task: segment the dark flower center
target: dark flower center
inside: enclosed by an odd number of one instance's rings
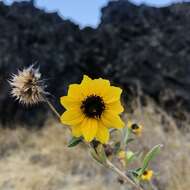
[[[84,101],[83,99],[82,103],[81,108],[83,112],[87,117],[94,118],[100,118],[102,114],[105,109],[105,105],[102,98],[99,96],[93,95],[88,96]]]
[[[132,124],[131,128],[134,130],[139,128],[140,127],[136,124]]]
[[[148,172],[146,171],[144,171],[143,175],[148,175]]]

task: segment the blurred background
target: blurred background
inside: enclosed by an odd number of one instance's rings
[[[17,102],[9,95],[10,87],[7,81],[13,72],[33,64],[38,65],[43,76],[47,80],[48,90],[52,95],[49,99],[61,113],[63,109],[59,102],[59,97],[66,94],[67,88],[70,83],[79,83],[85,73],[93,78],[100,77],[107,78],[115,85],[122,87],[124,91],[122,99],[126,109],[124,116],[144,125],[143,135],[137,139],[137,142],[131,145],[131,149],[136,148],[146,150],[156,144],[163,143],[164,147],[157,160],[153,161],[151,166],[156,173],[152,182],[154,190],[188,190],[190,185],[190,161],[189,157],[190,153],[190,43],[190,1],[159,0],[155,1],[151,0],[117,0],[113,1],[105,0],[53,0],[20,1],[6,0],[0,2],[0,139],[0,190],[61,190],[65,189],[94,190],[98,188],[102,190],[111,189],[131,190],[130,187],[117,183],[117,177],[112,172],[106,171],[91,160],[84,147],[68,149],[67,144],[70,138],[70,134],[56,119],[46,106],[42,104],[30,107],[24,107]]]

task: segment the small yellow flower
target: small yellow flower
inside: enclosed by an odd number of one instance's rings
[[[143,129],[142,125],[139,125],[135,123],[133,123],[129,121],[128,123],[128,127],[131,129],[132,133],[133,133],[138,136],[140,136],[142,132],[142,127]]]
[[[126,152],[124,150],[120,150],[118,154],[119,161],[120,161],[123,166],[126,166],[127,162],[126,161]]]
[[[126,152],[124,150],[120,150],[122,151],[119,151],[118,156],[119,159],[124,160],[126,157]]]
[[[146,181],[150,181],[152,179],[153,175],[153,171],[151,170],[145,170],[141,177],[142,180]]]
[[[111,86],[109,81],[101,78],[92,80],[92,79],[85,75],[84,76],[81,84],[70,84],[67,96],[61,97],[61,103],[66,109],[66,110],[61,117],[61,123],[71,126],[73,136],[78,137],[83,136],[86,141],[89,142],[95,139],[104,144],[108,142],[109,138],[109,128],[119,128],[119,129],[124,127],[124,123],[120,118],[119,114],[123,112],[123,108],[120,101],[120,98],[122,91],[121,89],[117,87]]]

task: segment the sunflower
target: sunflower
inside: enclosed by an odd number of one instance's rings
[[[153,175],[153,171],[151,170],[145,170],[141,177],[142,180],[146,181],[150,181],[152,179]]]
[[[131,128],[132,133],[138,136],[141,136],[143,126],[141,125],[135,124],[137,123],[133,123],[130,121],[129,120],[127,125],[130,130]]]
[[[85,75],[84,76],[81,84],[70,84],[67,96],[63,96],[60,100],[62,105],[67,109],[62,115],[60,119],[62,123],[71,126],[73,136],[78,137],[83,136],[86,142],[90,142],[95,139],[104,144],[108,142],[109,138],[109,128],[117,128],[119,129],[124,127],[124,123],[120,118],[119,114],[123,112],[123,108],[120,101],[120,98],[122,91],[121,89],[117,87],[111,86],[109,81],[101,78],[92,80],[92,79]]]

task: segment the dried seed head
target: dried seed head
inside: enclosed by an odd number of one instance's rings
[[[10,84],[12,89],[11,90],[11,95],[17,99],[20,103],[27,105],[31,105],[36,104],[40,102],[44,101],[44,96],[48,94],[45,90],[46,87],[43,80],[41,80],[41,75],[38,68],[36,70],[32,64],[31,66],[21,71],[19,69],[18,74],[13,74],[11,79],[9,81]]]

